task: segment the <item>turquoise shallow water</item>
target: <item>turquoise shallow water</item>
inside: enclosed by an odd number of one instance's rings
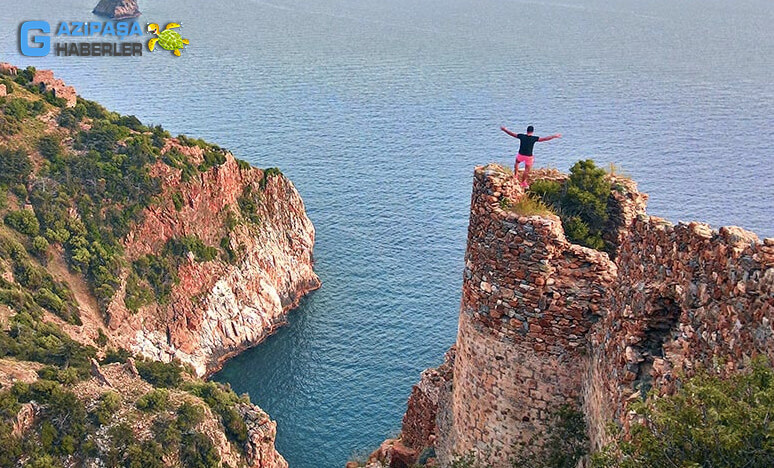
[[[247,393],[279,422],[278,447],[294,468],[340,467],[354,451],[367,451],[398,430],[406,399],[421,370],[439,363],[455,337],[472,168],[493,160],[509,164],[518,146],[497,129],[504,123],[518,130],[532,122],[540,133],[562,132],[565,138],[538,146],[536,163],[565,169],[580,157],[620,164],[651,195],[650,212],[674,220],[704,220],[716,226],[733,223],[772,237],[774,85],[770,76],[774,66],[774,5],[770,0],[650,2],[615,0],[544,1],[492,0],[348,0],[140,1],[144,22],[178,21],[191,44],[179,60],[162,51],[135,59],[26,58],[18,56],[15,35],[20,20],[90,20],[94,0],[27,1],[4,5],[0,17],[0,60],[53,69],[86,97],[147,122],[217,142],[258,166],[280,166],[299,188],[317,230],[316,269],[325,284],[291,315],[290,324],[258,347],[232,360],[215,378]]]

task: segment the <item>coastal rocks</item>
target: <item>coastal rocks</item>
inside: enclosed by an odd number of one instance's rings
[[[437,368],[433,368],[423,371],[420,382],[413,387],[404,418],[399,439],[388,439],[375,451],[369,457],[365,468],[372,467],[407,468],[415,466],[419,462],[428,467],[434,461],[436,435],[439,431],[438,420],[445,420],[441,414],[448,413],[453,376],[453,372],[456,350],[454,346],[446,353],[444,362]]]
[[[200,263],[190,258],[184,260],[177,271],[179,282],[172,289],[169,305],[147,305],[135,313],[128,310],[123,302],[124,290],[120,289],[107,308],[109,335],[118,343],[135,353],[166,362],[176,359],[193,366],[199,376],[207,375],[217,370],[224,360],[260,342],[286,322],[286,313],[296,306],[303,295],[321,286],[313,270],[314,227],[306,215],[302,200],[290,181],[281,175],[271,177],[262,183],[263,171],[240,166],[230,153],[224,163],[183,182],[180,171],[160,162],[153,168],[154,176],[161,178],[164,189],[162,196],[166,203],[148,208],[139,224],[126,236],[125,251],[130,260],[161,251],[168,240],[195,235],[207,245],[218,245],[225,241],[240,257],[229,263],[220,259]],[[260,193],[257,215],[261,223],[240,223],[228,231],[224,226],[227,217],[234,216],[246,187]],[[169,142],[180,151],[188,153],[194,162],[202,159],[202,150],[197,147],[185,147]],[[185,202],[178,212],[171,201],[175,193]]]
[[[117,20],[133,18],[140,16],[141,14],[136,0],[101,0],[95,8],[94,7],[93,13],[98,15]]]
[[[444,362],[437,368],[428,369],[422,372],[420,382],[414,386],[408,401],[407,410],[404,416],[401,432],[401,440],[406,446],[421,452],[424,448],[433,446],[438,431],[436,422],[442,392],[448,392],[453,378],[453,371],[456,352],[456,348],[452,347],[446,354]]]
[[[255,405],[247,404],[243,404],[238,407],[238,411],[245,421],[248,429],[248,440],[246,446],[246,459],[248,468],[288,468],[288,462],[274,449],[274,442],[276,438],[276,423],[270,419],[268,415]]]
[[[164,410],[174,413],[176,406],[183,402],[191,404],[199,408],[203,416],[201,421],[192,429],[209,439],[223,466],[239,466],[251,468],[288,468],[287,463],[274,447],[276,436],[276,423],[270,419],[268,415],[255,405],[241,401],[235,404],[236,413],[244,420],[247,427],[247,440],[243,446],[238,446],[227,437],[223,422],[207,403],[180,388],[168,388],[170,409]],[[126,364],[114,363],[102,366],[96,365],[98,375],[78,383],[71,391],[88,408],[93,408],[101,401],[107,390],[120,393],[119,405],[105,422],[104,429],[93,435],[93,441],[102,451],[109,452],[112,442],[109,429],[117,424],[128,423],[136,440],[146,440],[153,437],[151,421],[147,413],[138,410],[136,402],[154,388],[132,370],[132,365],[128,360]],[[41,410],[32,403],[32,408],[27,408],[30,404],[24,405],[17,420],[24,420],[27,426]],[[104,466],[104,461],[94,458],[83,462],[83,466]],[[114,390],[105,387],[104,381],[112,382]],[[170,460],[167,466],[179,466],[174,461]],[[21,417],[23,411],[25,416]]]

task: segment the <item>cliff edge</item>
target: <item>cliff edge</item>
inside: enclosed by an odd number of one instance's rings
[[[285,322],[287,313],[308,293],[321,285],[313,269],[314,229],[295,186],[276,168],[257,169],[216,145],[181,135],[173,137],[160,126],[146,127],[136,117],[117,114],[78,96],[50,71],[0,64],[0,347],[0,467],[24,463],[48,467],[74,463],[123,465],[138,460],[141,466],[210,466],[221,463],[258,468],[283,468],[288,465],[275,449],[276,426],[264,412],[222,385],[199,380],[218,369],[225,359],[261,341]]]
[[[609,222],[603,235],[611,250],[610,254],[573,244],[566,237],[560,218],[550,213],[521,213],[517,205],[526,196],[507,171],[495,164],[475,169],[457,343],[440,368],[426,371],[410,396],[400,438],[386,442],[370,459],[373,466],[405,467],[435,459],[438,466],[446,466],[461,456],[497,467],[509,466],[518,446],[540,446],[557,408],[575,407],[583,414],[592,450],[601,448],[615,436],[607,430],[613,425],[626,432],[636,416],[628,407],[653,389],[663,396],[675,391],[680,380],[703,370],[723,377],[747,369],[757,354],[774,360],[774,239],[759,240],[755,234],[736,227],[724,227],[715,232],[706,224],[692,222],[674,225],[644,212],[647,198],[630,179],[609,175],[612,188],[608,205]],[[536,180],[563,180],[568,176],[554,172],[537,171]]]

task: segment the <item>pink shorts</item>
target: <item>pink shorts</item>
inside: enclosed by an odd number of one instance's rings
[[[517,166],[518,164],[519,163],[524,162],[526,166],[533,166],[534,156],[528,156],[520,154],[518,154],[516,160]]]

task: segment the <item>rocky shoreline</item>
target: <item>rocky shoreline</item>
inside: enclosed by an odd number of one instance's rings
[[[101,0],[95,8],[92,13],[112,19],[117,20],[129,19],[139,17],[141,14],[136,0]]]

